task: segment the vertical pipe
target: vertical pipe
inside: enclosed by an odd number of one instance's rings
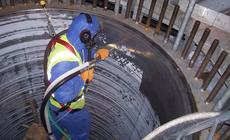
[[[215,75],[221,65],[227,56],[229,54],[225,51],[222,51],[218,59],[210,72],[208,76],[204,81],[201,88],[202,91],[206,90],[209,84]]]
[[[208,51],[208,52],[205,57],[196,74],[195,73],[195,78],[200,78],[201,73],[204,71],[207,65],[216,49],[219,43],[219,40],[215,39],[212,44],[209,50]]]
[[[81,5],[85,5],[85,0],[81,0]]]
[[[140,17],[142,9],[144,2],[144,0],[140,0],[139,3],[136,17],[136,24],[138,24],[140,20]]]
[[[150,25],[152,18],[152,14],[153,16],[154,9],[156,2],[156,0],[152,0],[149,11],[146,24],[145,28],[148,29]]]
[[[225,130],[225,131],[219,140],[229,140],[230,138],[230,129],[229,129]]]
[[[169,24],[168,29],[164,38],[165,38],[164,42],[166,43],[168,40],[171,33],[171,31],[173,27],[175,21],[180,7],[178,6],[180,5],[176,5],[174,8],[171,18]]]
[[[227,68],[217,83],[209,95],[206,100],[206,103],[208,103],[212,101],[213,101],[213,100],[216,96],[221,88],[224,84],[226,80],[227,80],[230,75],[230,63]]]
[[[70,5],[74,5],[75,1],[74,3],[74,0],[70,0]]]
[[[115,8],[114,9],[115,15],[118,15],[120,6],[120,0],[115,0]]]
[[[96,8],[97,6],[97,0],[93,0],[93,8]]]
[[[159,33],[161,28],[162,22],[164,18],[165,13],[168,5],[169,0],[164,0],[163,4],[159,18],[156,28],[156,33]]]
[[[176,39],[176,40],[173,46],[173,50],[176,51],[178,47],[184,33],[184,31],[189,20],[189,17],[190,19],[192,13],[195,6],[196,0],[190,0],[190,2],[187,7],[186,12],[184,16],[184,18],[178,33]]]
[[[23,0],[24,5],[25,4],[29,2],[27,0]]]
[[[104,10],[107,10],[108,8],[108,0],[104,0]]]
[[[230,88],[226,89],[226,90],[221,98],[218,100],[213,109],[213,111],[222,111],[222,110],[224,106],[230,98]]]
[[[3,0],[0,0],[0,8],[1,10],[3,6],[2,1]]]
[[[58,0],[58,3],[63,3],[63,0]]]
[[[200,25],[200,21],[195,21],[194,25],[190,34],[188,40],[187,40],[183,50],[182,51],[181,56],[184,60],[185,58],[186,57],[188,52],[190,48],[194,38]]]
[[[208,28],[206,28],[202,36],[200,41],[199,42],[197,47],[189,63],[189,67],[192,68],[194,65],[203,47],[205,42],[206,42],[207,39],[210,33],[210,29]]]
[[[125,18],[129,18],[130,16],[131,8],[132,4],[132,0],[128,0],[127,3],[126,13],[125,14]]]
[[[15,6],[15,0],[10,0],[10,4],[11,6]]]
[[[38,115],[36,110],[37,108],[37,104],[35,99],[32,99],[30,102],[30,104],[32,112],[34,122],[39,123]]]

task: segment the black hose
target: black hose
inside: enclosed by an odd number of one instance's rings
[[[43,99],[40,110],[40,115],[41,121],[47,133],[48,131],[45,119],[45,115],[44,112],[45,114],[45,109],[46,105],[52,94],[53,92],[54,94],[54,91],[66,82],[76,76],[80,74],[81,72],[82,71],[77,71],[77,72],[70,75],[66,77],[61,81],[54,86],[47,94]]]

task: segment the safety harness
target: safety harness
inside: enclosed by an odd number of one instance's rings
[[[58,37],[54,38],[48,46],[49,53],[48,51],[48,57],[51,57],[51,59],[48,58],[47,69],[47,81],[49,81],[51,77],[51,70],[53,66],[60,62],[65,61],[76,61],[80,64],[78,65],[82,65],[82,61],[80,55],[75,49],[68,41],[66,35],[67,34],[65,34]],[[84,107],[85,103],[85,99],[84,95],[86,88],[87,87],[82,87],[82,88],[78,96],[72,100],[65,104],[62,104],[58,102],[55,98],[54,94],[53,93],[50,99],[50,103],[59,109],[56,113],[67,110],[69,112],[73,112],[81,110]]]

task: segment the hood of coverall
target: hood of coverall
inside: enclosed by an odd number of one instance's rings
[[[76,16],[73,20],[67,32],[67,38],[74,47],[78,50],[82,49],[82,47],[85,47],[85,44],[81,42],[80,37],[80,33],[84,30],[86,29],[90,31],[91,35],[91,39],[92,38],[98,33],[100,29],[100,25],[96,17],[97,16],[91,16],[92,18],[92,23],[87,23],[87,19],[85,15],[83,14],[79,14],[81,15]]]

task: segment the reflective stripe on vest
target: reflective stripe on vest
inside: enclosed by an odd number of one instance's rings
[[[58,40],[52,44],[54,45],[49,47],[51,47],[51,49],[50,53],[48,57],[47,70],[47,76],[48,80],[50,80],[52,75],[51,74],[52,67],[61,62],[66,61],[74,62],[78,62],[79,66],[82,65],[82,60],[79,53],[76,50],[68,41],[66,35],[67,34],[60,36],[59,40]],[[83,93],[84,88],[83,86],[78,96],[82,96],[81,98],[76,101],[72,102],[69,107],[71,108],[69,109],[81,109],[84,107],[85,103],[84,92]],[[50,103],[59,109],[63,106],[51,97],[50,99]],[[68,46],[65,46],[65,44],[68,44]],[[74,53],[73,51],[74,49]],[[62,43],[63,42],[65,43]]]
[[[51,78],[51,71],[52,67],[61,62],[66,61],[74,62],[78,62],[79,65],[82,65],[82,60],[79,53],[77,52],[73,46],[72,47],[73,51],[74,49],[75,55],[74,53],[70,51],[70,49],[59,43],[55,43],[51,50],[51,51],[48,57],[47,72],[47,77],[49,81]],[[66,35],[63,35],[59,38],[62,40],[68,43],[69,44],[70,44],[67,39]]]
[[[77,95],[82,97],[80,98],[76,101],[71,103],[69,107],[71,109],[82,109],[85,105],[84,89],[84,88],[81,89],[83,90],[81,90],[79,95]],[[50,103],[56,107],[60,109],[64,106],[58,102],[52,97],[50,99]]]

